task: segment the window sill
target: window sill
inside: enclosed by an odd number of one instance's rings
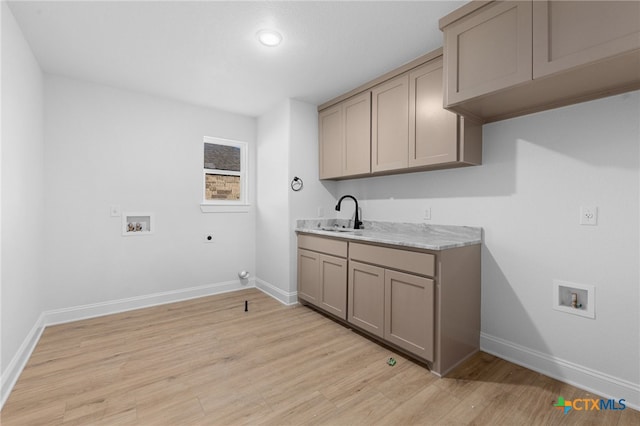
[[[203,213],[248,213],[250,208],[250,204],[228,205],[199,204],[202,212]]]

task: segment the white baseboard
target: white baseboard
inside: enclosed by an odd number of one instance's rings
[[[265,281],[255,277],[255,287],[284,304],[287,305],[293,305],[297,303],[297,292],[287,292]]]
[[[41,336],[44,329],[44,315],[41,314],[21,345],[17,352],[1,375],[0,398],[0,411],[4,405],[17,381],[22,371],[26,365]]]
[[[481,333],[480,340],[480,347],[483,351],[558,380],[588,391],[608,399],[624,399],[627,406],[636,410],[640,410],[640,384],[634,383],[543,353],[485,333]]]
[[[247,285],[243,285],[238,281],[231,281],[158,293],[105,302],[47,311],[44,312],[45,320],[45,326],[59,324],[123,312],[138,309],[208,296],[255,287],[253,280],[250,279]]]
[[[45,327],[58,324],[92,318],[138,309],[224,293],[249,288],[255,288],[255,279],[249,279],[247,284],[243,285],[238,280],[152,294],[117,300],[48,311],[42,313],[25,339],[17,352],[1,376],[0,401],[0,409],[3,407],[40,338]]]

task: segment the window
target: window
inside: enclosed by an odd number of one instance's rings
[[[248,205],[247,186],[247,143],[211,137],[204,137],[203,152],[203,199],[202,206],[244,206]],[[214,211],[243,211],[245,210],[224,209]]]

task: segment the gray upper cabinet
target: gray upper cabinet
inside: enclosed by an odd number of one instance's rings
[[[640,2],[636,1],[533,1],[533,32],[534,36],[533,79],[538,78],[635,50],[640,47]],[[640,71],[637,67],[635,73],[636,77]]]
[[[412,70],[409,74],[409,137],[408,168],[435,167],[449,165],[476,165],[481,164],[482,156],[482,129],[480,123],[460,116],[447,110],[442,107],[443,85],[443,68],[442,57]]]
[[[398,173],[481,164],[482,150],[482,136],[481,123],[471,118],[464,118],[444,109],[442,105],[443,89],[443,66],[441,48],[319,107],[320,179],[337,179]],[[351,107],[354,111],[352,118],[348,112]]]
[[[355,176],[370,173],[370,140],[371,118],[370,112],[371,106],[370,93],[366,92],[350,98],[319,112],[318,120],[319,130],[319,173],[321,179],[333,179],[348,176]]]
[[[531,80],[532,50],[532,7],[531,2],[495,2],[475,12],[444,31],[444,55],[448,71],[444,104],[451,105],[489,93],[494,92]]]
[[[371,98],[369,93],[364,93],[344,102],[344,153],[343,176],[350,176],[364,174],[368,174],[371,170],[370,156],[371,148],[370,144],[371,126]]]
[[[406,168],[408,164],[409,128],[409,79],[407,74],[403,74],[387,82],[374,87],[372,93],[372,172],[379,172]]]
[[[344,130],[343,105],[339,104],[320,112],[318,117],[319,135],[319,174],[321,179],[329,179],[339,177],[343,175]]]
[[[440,26],[444,34],[444,77],[445,83],[444,106],[454,112],[484,122],[490,122],[584,101],[640,88],[640,1],[562,1],[511,1],[471,2],[441,19]]]

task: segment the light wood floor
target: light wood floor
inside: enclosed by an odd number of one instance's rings
[[[47,328],[0,415],[2,425],[170,425],[293,424],[492,425],[561,424],[640,425],[640,413],[630,409],[619,411],[570,412],[566,415],[552,406],[556,399],[598,398],[586,392],[481,352],[464,364],[448,378],[438,379],[424,368],[305,307],[285,307],[256,289],[242,291],[71,323]],[[385,363],[390,356],[398,361],[392,368]],[[244,300],[249,300],[249,312],[244,312]]]

